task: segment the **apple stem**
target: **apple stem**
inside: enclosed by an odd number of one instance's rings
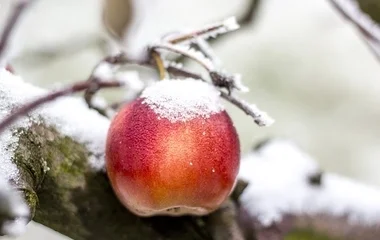
[[[154,50],[151,51],[151,56],[153,59],[155,63],[157,70],[158,71],[160,80],[162,80],[166,78],[166,70],[165,68],[163,59],[160,53]]]

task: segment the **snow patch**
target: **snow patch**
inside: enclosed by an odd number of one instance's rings
[[[23,83],[20,77],[16,76],[4,69],[0,69],[0,120],[6,116],[10,113],[11,109],[13,109],[17,106],[17,102],[25,102],[28,98],[32,98],[43,92],[38,90],[34,91],[28,91],[29,88],[34,88],[29,84]],[[13,152],[17,147],[18,138],[15,133],[13,128],[7,128],[0,136],[0,162],[1,160],[0,169],[0,175],[4,177],[7,181],[11,179],[17,182],[18,180],[19,171],[12,161]],[[23,119],[18,120],[15,124],[11,125],[14,127],[15,125],[27,127],[31,122],[23,118]]]
[[[83,99],[78,97],[64,97],[47,104],[34,113],[42,117],[44,121],[47,125],[51,125],[57,128],[60,133],[71,137],[75,140],[85,145],[90,152],[89,163],[96,170],[102,170],[104,166],[105,143],[110,121],[95,111],[90,110]]]
[[[141,96],[144,99],[142,103],[147,105],[161,118],[167,119],[172,122],[176,122],[180,121],[184,122],[199,117],[204,118],[208,118],[212,115],[220,112],[224,110],[224,106],[220,103],[220,93],[214,87],[207,83],[194,79],[177,80],[163,80],[155,83],[145,89]]]
[[[26,230],[26,227],[29,221],[25,218],[20,218],[13,220],[5,221],[3,226],[2,227],[2,231],[5,235],[14,237],[22,235]]]
[[[28,217],[30,213],[27,204],[23,200],[19,193],[12,190],[12,189],[8,184],[6,180],[2,177],[0,177],[0,213],[3,218],[4,222],[1,228],[1,232],[7,235],[12,236],[18,236],[25,232],[26,226],[28,222]]]
[[[260,126],[270,126],[274,124],[275,120],[271,117],[265,112],[261,110],[254,104],[252,104],[246,103],[251,112],[254,112],[256,116],[256,117],[253,118],[257,121],[258,121]]]
[[[272,140],[255,152],[249,154],[242,160],[239,177],[249,182],[248,186],[241,197],[242,204],[248,210],[251,215],[256,217],[263,225],[268,226],[274,223],[282,220],[283,215],[288,214],[294,214],[298,215],[305,214],[313,215],[318,214],[326,214],[338,217],[346,217],[350,223],[371,224],[380,220],[380,192],[379,190],[335,174],[325,173],[322,178],[322,185],[317,187],[311,185],[308,181],[308,177],[319,172],[319,168],[315,161],[309,156],[301,151],[294,143],[284,140]]]
[[[29,114],[28,117],[22,117],[15,123],[4,131],[0,136],[0,157],[1,155],[0,173],[7,179],[12,179],[17,181],[18,170],[12,162],[13,151],[17,147],[18,137],[13,133],[16,128],[28,127],[37,120],[41,119],[48,125],[53,126],[61,133],[68,136],[81,143],[86,145],[92,157],[90,157],[90,164],[96,170],[102,169],[104,165],[105,142],[109,125],[109,120],[103,117],[96,112],[89,109],[83,99],[79,97],[63,97],[42,106]],[[24,82],[19,76],[16,76],[3,69],[0,69],[0,119],[10,114],[11,110],[22,105],[31,100],[48,93],[48,91]]]
[[[246,86],[244,85],[242,81],[242,77],[241,74],[234,74],[233,77],[233,84],[236,89],[241,92],[246,93],[250,91],[250,89]]]
[[[225,27],[225,31],[227,32],[229,31],[233,31],[239,29],[240,26],[239,25],[237,22],[236,17],[233,16],[228,18],[223,21],[223,26]]]
[[[113,75],[113,65],[107,62],[101,62],[94,70],[93,74],[92,75],[96,78],[104,80],[107,80],[112,79]]]

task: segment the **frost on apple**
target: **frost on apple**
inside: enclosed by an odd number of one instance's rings
[[[172,216],[189,215],[206,215],[215,210],[227,199],[235,183],[240,161],[240,145],[236,130],[230,118],[220,101],[220,92],[210,84],[200,80],[187,78],[189,79],[178,79],[162,80],[146,88],[142,93],[141,97],[123,106],[112,120],[107,138],[106,155],[106,162],[107,172],[113,188],[120,201],[131,211],[140,216],[168,215]]]
[[[213,114],[221,112],[224,108],[220,100],[220,93],[209,84],[195,79],[177,80],[172,80],[160,81],[145,89],[141,96],[144,99],[142,103],[147,105],[161,118],[167,119],[172,122],[192,120],[197,117],[208,118]]]

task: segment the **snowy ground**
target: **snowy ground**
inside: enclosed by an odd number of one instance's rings
[[[225,66],[229,71],[242,73],[244,82],[250,87],[251,92],[243,96],[257,105],[276,119],[276,123],[271,128],[261,129],[252,124],[252,120],[236,109],[230,108],[242,140],[242,147],[245,152],[249,150],[253,142],[269,136],[286,136],[292,138],[320,162],[323,168],[373,184],[380,185],[380,178],[378,172],[380,155],[379,144],[380,128],[378,124],[380,117],[378,110],[380,102],[380,64],[376,61],[353,29],[337,16],[328,5],[327,1],[313,0],[309,1],[295,0],[267,0],[257,24],[218,43],[216,49]],[[56,84],[86,78],[91,68],[100,59],[100,51],[95,40],[102,32],[99,22],[100,0],[67,0],[63,3],[57,0],[38,0],[25,19],[15,39],[15,45],[23,47],[16,48],[21,55],[16,62],[16,66],[25,79],[40,85],[54,86]],[[161,0],[162,4],[157,12],[152,31],[176,30],[181,26],[192,27],[242,11],[245,1],[211,0],[205,1],[199,0],[187,1]],[[61,48],[75,37],[81,42],[91,40],[83,50],[61,56],[46,55],[38,57],[30,57],[30,51]],[[40,227],[30,224],[30,230],[23,239],[36,239],[45,236],[49,239],[53,239],[50,231],[39,231]],[[2,0],[6,3],[12,0]]]

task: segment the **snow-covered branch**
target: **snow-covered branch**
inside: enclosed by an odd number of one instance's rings
[[[380,233],[380,190],[333,173],[322,173],[316,162],[291,141],[280,139],[274,139],[263,144],[253,152],[249,154],[243,159],[239,177],[249,183],[240,199],[242,206],[242,218],[245,226],[255,227],[258,235],[267,236],[272,235],[283,236],[295,230],[306,230],[316,232],[334,239],[376,239],[376,235]]]
[[[105,141],[109,124],[109,120],[93,110],[89,110],[83,98],[77,97],[62,97],[40,107],[20,118],[0,134],[0,175],[13,185],[8,188],[1,188],[0,195],[0,220],[5,234],[16,234],[21,231],[29,219],[28,211],[34,216],[34,220],[73,239],[186,239],[209,239],[220,233],[217,229],[221,228],[228,233],[238,234],[234,208],[221,209],[206,218],[198,218],[182,217],[178,218],[160,217],[143,219],[133,214],[120,204],[115,195],[103,170]],[[0,70],[0,119],[2,119],[15,109],[24,104],[45,95],[47,91],[24,82],[20,77],[16,76],[5,70]],[[29,210],[15,198],[11,189],[18,189],[29,206]],[[229,230],[231,225],[234,230]]]
[[[369,48],[380,61],[380,22],[375,20],[380,19],[380,6],[377,0],[370,1],[356,0],[329,0],[334,8],[344,17],[354,25],[359,31],[362,35]],[[370,7],[372,4],[374,7]],[[372,9],[376,9],[373,12]]]

